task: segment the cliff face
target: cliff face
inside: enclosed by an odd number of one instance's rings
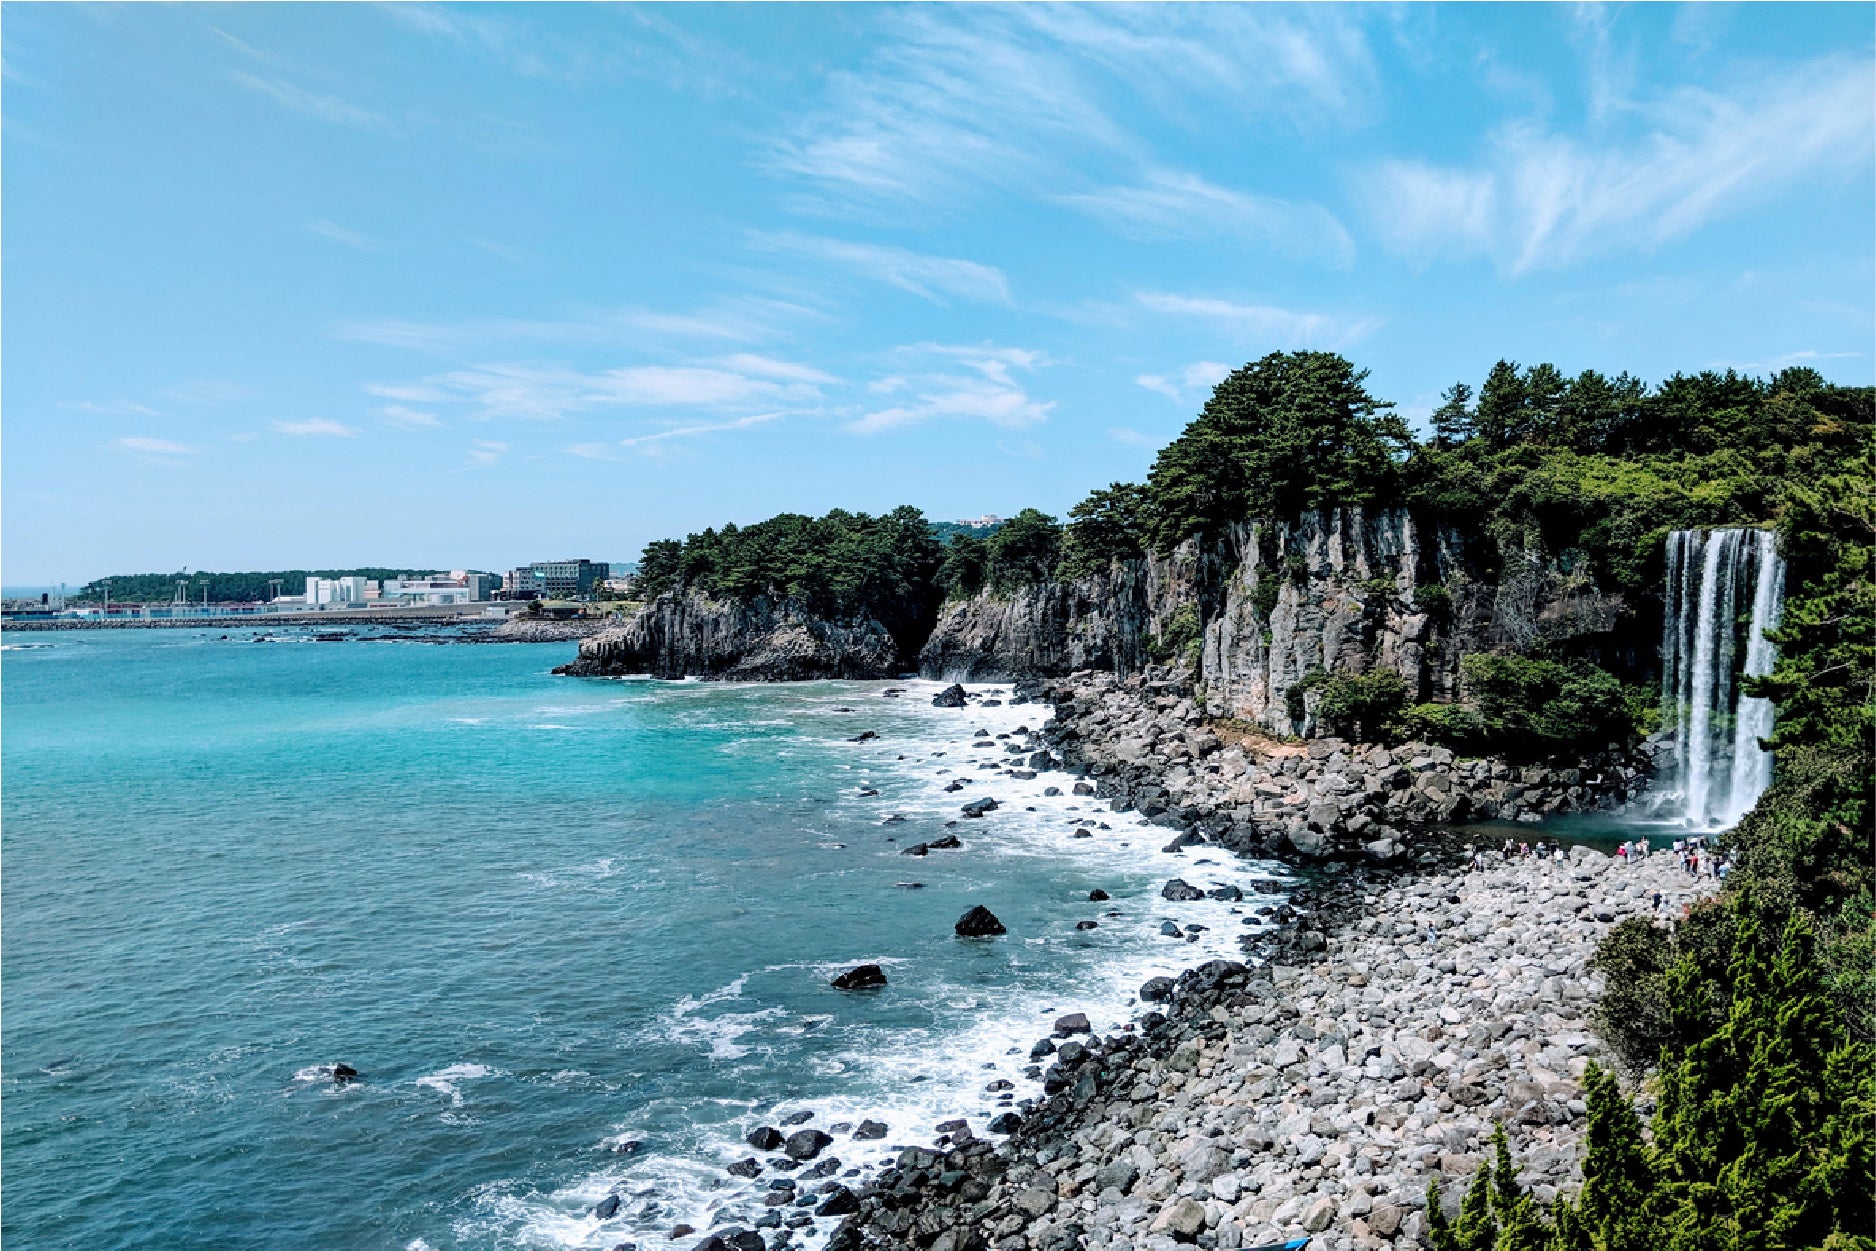
[[[987,595],[947,606],[919,658],[923,676],[957,681],[1057,675],[1084,669],[1137,673],[1149,659],[1183,650],[1188,630],[1199,630],[1197,675],[1210,713],[1241,718],[1280,734],[1313,732],[1313,694],[1306,698],[1303,723],[1292,722],[1285,693],[1312,668],[1352,675],[1383,668],[1400,673],[1417,700],[1450,699],[1457,694],[1460,661],[1469,653],[1551,642],[1608,661],[1647,653],[1619,635],[1628,607],[1536,548],[1498,546],[1443,525],[1428,532],[1406,510],[1345,508],[1307,515],[1284,525],[1245,525],[1212,544],[1189,543],[1168,557],[1137,561],[1074,583],[1044,583],[1004,601]]]
[[[831,621],[805,612],[791,602],[760,598],[746,602],[720,602],[694,594],[661,596],[624,624],[582,641],[578,660],[556,671],[581,677],[642,674],[671,680],[691,676],[714,679],[779,681],[832,678],[855,679],[891,677],[900,671],[899,649],[886,627],[876,620]]]

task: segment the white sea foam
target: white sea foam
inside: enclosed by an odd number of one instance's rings
[[[1029,1045],[1066,1012],[1085,1011],[1099,1034],[1126,1027],[1141,1010],[1136,989],[1149,977],[1240,954],[1238,939],[1263,927],[1251,914],[1259,906],[1282,901],[1285,868],[1205,848],[1170,854],[1159,849],[1175,833],[1088,797],[1043,794],[1050,785],[1067,792],[1073,779],[1059,772],[1013,779],[1028,755],[968,746],[978,727],[997,735],[1040,726],[1051,710],[1042,704],[936,709],[929,704],[940,683],[902,682],[798,689],[806,714],[776,721],[791,733],[735,739],[724,751],[778,752],[778,742],[845,755],[844,770],[880,793],[806,797],[865,823],[902,813],[910,830],[953,820],[966,852],[934,852],[924,872],[959,874],[993,887],[1011,861],[1044,859],[1073,865],[1103,883],[1113,898],[1080,914],[1099,921],[1098,929],[1078,932],[1065,912],[1059,928],[1017,939],[1007,984],[995,987],[944,983],[926,990],[937,1022],[929,1028],[850,1028],[850,1039],[809,1066],[828,1083],[823,1093],[801,1091],[781,1105],[754,1102],[726,1106],[721,1120],[698,1115],[699,1134],[586,1174],[554,1193],[520,1193],[508,1182],[486,1187],[456,1233],[467,1241],[501,1229],[500,1240],[523,1246],[601,1248],[628,1237],[647,1251],[678,1247],[664,1235],[680,1221],[703,1231],[732,1222],[748,1225],[759,1212],[759,1187],[727,1177],[722,1166],[750,1153],[739,1136],[753,1116],[768,1120],[794,1107],[814,1110],[816,1126],[874,1118],[889,1126],[884,1139],[862,1143],[840,1135],[829,1151],[847,1167],[877,1168],[908,1142],[930,1143],[938,1121],[964,1115],[981,1136],[990,1118],[1011,1106],[985,1085],[1007,1079],[1017,1100],[1040,1095],[1040,1082],[1027,1077]],[[717,1063],[750,1056],[749,1033],[797,1034],[841,1024],[825,1014],[790,1016],[780,1008],[711,1013],[744,997],[750,974],[706,994],[680,999],[653,1027],[657,1039],[692,1046]],[[1158,888],[1173,875],[1201,887],[1238,886],[1243,902],[1163,900]],[[797,970],[822,980],[856,963],[907,964],[857,951],[849,961],[766,965],[765,975]],[[1001,805],[988,819],[961,819],[962,803],[988,795]],[[718,699],[726,688],[664,687],[659,694]],[[622,1197],[618,1214],[602,1223],[591,1208],[614,1192]],[[1204,926],[1188,940],[1160,936],[1166,922]],[[601,1143],[607,1148],[640,1136],[626,1124]],[[882,735],[863,744],[849,740],[867,727]],[[896,701],[879,698],[887,684],[906,690]],[[721,726],[733,730],[766,723],[749,718]],[[1075,822],[1093,830],[1092,838],[1071,838]],[[819,1246],[832,1222],[800,1245]],[[955,778],[966,783],[957,793],[943,790]],[[833,712],[841,704],[871,715]],[[975,766],[995,759],[997,771]]]
[[[463,1107],[464,1101],[461,1083],[491,1076],[501,1075],[498,1069],[475,1063],[457,1063],[449,1066],[439,1072],[416,1078],[415,1086],[433,1090],[448,1097],[452,1107]]]

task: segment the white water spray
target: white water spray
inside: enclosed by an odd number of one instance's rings
[[[1675,724],[1674,766],[1678,779],[1681,815],[1691,829],[1730,828],[1748,811],[1771,781],[1772,759],[1758,744],[1771,733],[1774,713],[1769,701],[1744,695],[1738,678],[1769,674],[1776,651],[1764,634],[1778,625],[1783,602],[1784,565],[1770,531],[1726,530],[1672,532],[1668,538],[1666,592],[1662,654],[1663,701]],[[1736,663],[1742,601],[1750,595],[1750,614],[1744,625],[1744,662]]]

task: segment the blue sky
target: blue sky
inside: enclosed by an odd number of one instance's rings
[[[1094,485],[1138,479],[1227,368],[1279,348],[1331,347],[1372,370],[1371,387],[1413,416],[1499,358],[1638,373],[1810,363],[1838,382],[1871,383],[1876,322],[1876,10],[1869,6],[1101,7],[14,5],[4,6],[4,549],[10,585],[146,570],[395,564],[494,567],[554,556],[631,559],[646,540],[778,512],[918,505],[935,518],[1069,507]]]

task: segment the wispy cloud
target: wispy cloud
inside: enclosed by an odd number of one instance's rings
[[[690,341],[756,342],[776,338],[788,327],[809,319],[822,320],[825,314],[798,304],[759,296],[727,297],[690,313],[631,308],[577,311],[562,318],[511,318],[434,321],[387,319],[341,323],[330,332],[337,339],[435,353],[455,353],[504,344],[533,343],[597,344],[618,343],[641,345],[649,338]]]
[[[1140,304],[1153,312],[1205,322],[1237,341],[1250,341],[1273,348],[1342,348],[1354,344],[1380,326],[1381,319],[1296,310],[1277,306],[1239,303],[1222,299],[1143,291],[1136,296]]]
[[[524,264],[530,259],[527,253],[519,249],[472,234],[465,233],[460,236],[466,242],[477,248],[508,262],[515,264]]]
[[[198,448],[164,439],[145,437],[123,437],[114,441],[113,447],[152,458],[169,458],[193,455],[199,452]]]
[[[1374,71],[1361,30],[1341,12],[1281,10],[1273,6],[1032,6],[894,10],[900,36],[877,51],[861,71],[832,75],[826,105],[770,146],[766,167],[819,189],[812,206],[834,213],[859,211],[885,217],[890,206],[938,209],[973,191],[988,188],[1053,194],[1085,182],[1089,156],[1144,167],[1148,144],[1137,134],[1135,119],[1150,115],[1186,123],[1199,108],[1226,104],[1238,114],[1299,122],[1356,115],[1373,92]]]
[[[977,419],[1008,428],[1022,428],[1045,421],[1055,404],[1034,400],[1012,371],[1030,371],[1047,362],[1042,353],[1027,349],[923,344],[904,352],[936,362],[954,362],[973,372],[962,374],[941,369],[910,376],[894,375],[892,391],[907,395],[901,403],[865,413],[848,424],[849,431],[872,434],[938,419]]]
[[[402,405],[387,405],[379,410],[390,424],[404,429],[439,428],[445,424],[434,414]]]
[[[588,373],[565,365],[530,363],[493,363],[442,373],[405,385],[370,384],[372,393],[423,402],[472,404],[476,417],[557,420],[579,413],[629,407],[720,408],[759,404],[812,402],[822,396],[822,388],[839,380],[816,369],[766,357],[738,354],[719,364],[674,366],[642,365]]]
[[[1866,58],[1834,57],[1799,66],[1725,94],[1689,88],[1623,110],[1641,119],[1641,133],[1591,142],[1553,132],[1534,122],[1511,123],[1495,131],[1480,162],[1465,167],[1394,158],[1360,173],[1360,192],[1375,230],[1394,251],[1424,263],[1444,257],[1486,256],[1506,275],[1565,267],[1592,256],[1622,251],[1646,251],[1692,233],[1717,218],[1744,211],[1824,171],[1844,176],[1869,166],[1876,120],[1869,103],[1876,94],[1876,70]]]
[[[358,250],[377,250],[383,246],[381,241],[370,236],[344,227],[325,219],[320,219],[306,225],[309,231],[320,236]]]
[[[1293,256],[1324,259],[1341,267],[1353,262],[1354,242],[1336,216],[1320,205],[1252,194],[1217,186],[1194,174],[1154,169],[1139,182],[1066,195],[1061,200],[1107,223],[1123,235],[1143,239],[1236,237]]]
[[[672,440],[762,425],[783,419],[788,414],[784,412],[772,412],[741,417],[730,421],[694,424],[653,433],[625,438],[618,441],[619,446],[631,448],[642,448]]]
[[[58,406],[67,410],[109,416],[160,416],[159,411],[146,405],[129,400],[107,401],[86,401],[63,401]]]
[[[1108,436],[1115,441],[1134,446],[1149,448],[1156,448],[1163,441],[1128,427],[1112,427],[1107,430]]]
[[[1201,361],[1187,365],[1170,375],[1144,374],[1136,376],[1135,381],[1141,387],[1166,396],[1176,402],[1184,404],[1195,396],[1211,390],[1230,372],[1231,367],[1221,362]]]
[[[836,265],[864,277],[892,285],[942,305],[948,296],[974,301],[1008,303],[1010,299],[1007,281],[1000,268],[967,260],[925,255],[896,247],[845,241],[790,233],[754,235],[757,246],[798,253]]]
[[[321,120],[358,129],[386,132],[396,129],[390,119],[380,114],[353,104],[337,96],[311,91],[282,79],[261,77],[241,71],[232,71],[229,78],[238,85],[267,97],[295,112]]]
[[[469,460],[476,465],[488,465],[496,463],[509,449],[509,445],[504,442],[488,440],[474,440],[468,451]]]
[[[356,437],[357,432],[349,426],[323,418],[312,418],[303,420],[273,421],[272,426],[276,432],[293,437]]]

